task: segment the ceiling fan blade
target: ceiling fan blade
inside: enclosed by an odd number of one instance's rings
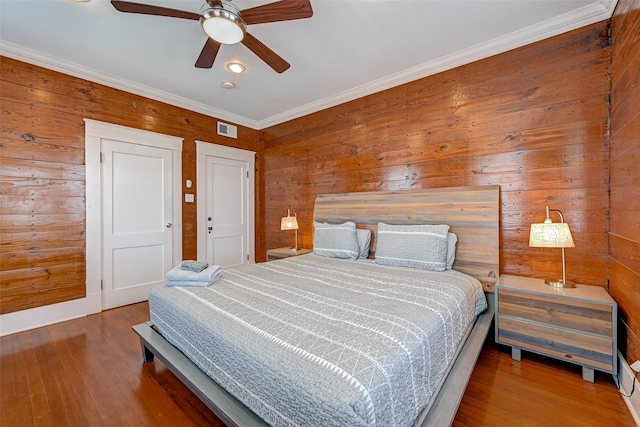
[[[216,41],[208,37],[207,40],[195,64],[195,67],[200,68],[212,68],[214,62],[217,55],[219,49],[221,45]]]
[[[172,9],[162,7],[131,2],[118,0],[111,0],[111,3],[117,11],[128,13],[134,13],[178,18],[194,20],[199,20],[201,16],[197,13]]]
[[[242,41],[242,43],[278,73],[281,73],[290,68],[290,64],[257,39],[248,33],[246,33]]]
[[[311,17],[313,13],[310,0],[282,0],[276,2],[243,10],[240,12],[243,19],[247,25],[292,20],[307,18]]]

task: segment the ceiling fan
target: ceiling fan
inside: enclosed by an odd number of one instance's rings
[[[253,36],[247,32],[247,25],[302,19],[310,17],[314,14],[309,0],[283,0],[247,9],[240,10],[229,0],[206,0],[199,13],[178,10],[157,6],[117,0],[111,0],[111,4],[120,12],[162,16],[200,21],[205,32],[209,36],[195,64],[196,68],[211,68],[221,45],[241,42],[255,54],[278,73],[282,73],[289,68],[290,64]]]

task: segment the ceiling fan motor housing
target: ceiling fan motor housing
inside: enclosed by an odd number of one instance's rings
[[[238,8],[230,2],[224,0],[213,5],[208,2],[203,5],[200,12],[200,21],[203,28],[209,37],[222,44],[234,44],[242,41],[246,32],[247,25],[243,19]]]

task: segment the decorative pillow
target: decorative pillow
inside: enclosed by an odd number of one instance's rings
[[[350,259],[354,260],[357,259],[360,253],[356,232],[356,227],[354,222],[349,221],[342,224],[337,224],[321,223],[314,221],[314,234],[313,253],[322,256],[336,258]]]
[[[455,233],[447,232],[447,256],[445,269],[450,270],[455,260],[456,245],[458,238]]]
[[[363,229],[356,229],[356,233],[359,247],[359,258],[368,258],[370,249],[371,237],[372,233],[371,230]]]
[[[378,237],[375,262],[379,264],[419,268],[437,271],[444,271],[446,267],[447,255],[447,233],[450,225],[391,225],[383,223],[378,223]]]

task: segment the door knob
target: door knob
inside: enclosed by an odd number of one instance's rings
[[[167,223],[166,226],[166,228],[171,228],[172,227],[172,223]]]

